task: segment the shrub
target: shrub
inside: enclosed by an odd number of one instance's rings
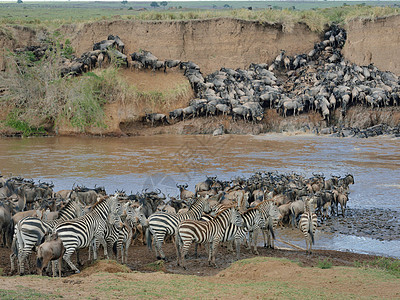
[[[323,269],[330,269],[332,266],[332,262],[331,262],[326,259],[322,260],[324,261],[319,260],[317,264],[317,267]]]

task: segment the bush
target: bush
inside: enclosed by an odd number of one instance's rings
[[[323,269],[330,269],[332,266],[332,262],[331,262],[326,259],[325,259],[322,261],[319,260],[317,264],[317,267]]]

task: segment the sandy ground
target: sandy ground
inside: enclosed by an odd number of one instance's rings
[[[199,258],[195,259],[191,251],[187,261],[188,269],[184,270],[176,266],[173,244],[166,244],[164,248],[169,258],[165,264],[155,262],[154,253],[149,252],[145,246],[130,246],[128,268],[113,261],[99,261],[93,264],[85,263],[81,273],[53,279],[49,277],[29,276],[0,276],[0,295],[13,299],[27,297],[36,299],[46,295],[52,298],[59,296],[69,299],[76,298],[100,299],[121,298],[215,298],[233,299],[254,298],[300,298],[315,296],[321,298],[396,298],[400,296],[400,280],[382,271],[365,269],[353,267],[355,262],[369,262],[377,258],[373,256],[351,253],[331,251],[314,251],[311,255],[301,251],[277,250],[259,248],[260,254],[257,258],[244,249],[241,258],[254,258],[250,260],[242,260],[235,262],[234,255],[222,247],[217,256],[217,268],[209,268],[203,248]],[[0,248],[1,266],[7,275],[9,271],[8,262],[9,249]],[[325,259],[331,261],[335,267],[328,269],[319,269],[317,263]],[[86,261],[86,252],[81,256]],[[278,258],[288,258],[283,260]]]

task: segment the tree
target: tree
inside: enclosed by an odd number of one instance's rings
[[[159,7],[159,4],[156,2],[151,2],[150,6],[154,8]]]
[[[222,7],[227,8],[229,8],[232,7],[228,4],[226,4]]]
[[[165,8],[168,4],[168,2],[167,1],[164,1],[160,2],[160,5],[164,7]]]
[[[21,0],[17,0],[18,5],[19,4],[23,3],[23,1]]]
[[[129,3],[128,2],[127,0],[124,0],[120,3],[125,4]]]

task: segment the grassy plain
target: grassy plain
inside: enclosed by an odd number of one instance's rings
[[[79,22],[87,22],[99,20],[122,19],[147,20],[167,20],[198,19],[224,17],[231,17],[243,19],[257,20],[270,23],[303,22],[309,24],[312,30],[321,31],[324,25],[331,22],[344,23],[351,19],[359,17],[364,18],[372,18],[391,15],[400,13],[400,6],[394,1],[369,1],[365,2],[357,1],[247,1],[190,1],[188,2],[168,2],[167,6],[152,8],[149,2],[128,2],[124,5],[120,2],[28,2],[20,4],[14,3],[0,3],[0,24],[16,24],[28,26],[44,26],[50,28],[56,28],[64,24],[69,24]]]

